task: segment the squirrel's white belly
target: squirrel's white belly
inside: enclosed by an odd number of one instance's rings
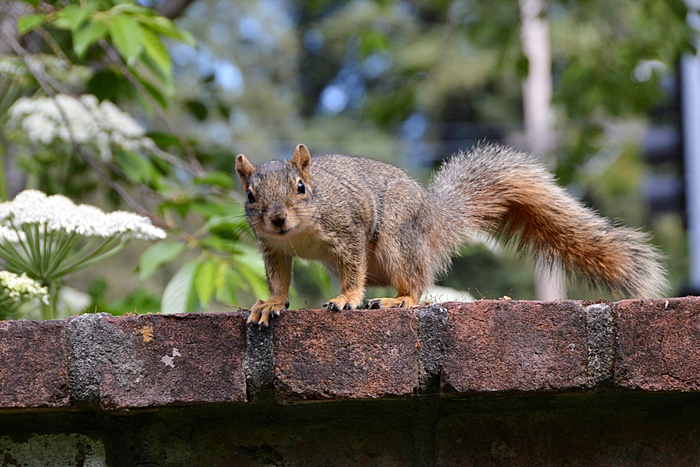
[[[326,242],[320,241],[312,236],[305,234],[295,235],[292,233],[268,239],[268,244],[290,256],[296,256],[307,259],[316,260],[323,262],[332,262],[332,257],[329,246]]]

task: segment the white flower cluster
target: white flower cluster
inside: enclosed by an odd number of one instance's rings
[[[104,238],[117,237],[125,239],[140,239],[149,240],[165,238],[166,234],[162,229],[154,226],[148,218],[124,211],[117,211],[110,213],[106,213],[93,206],[87,205],[77,205],[65,196],[59,195],[46,196],[43,192],[35,190],[25,190],[17,195],[13,201],[0,203],[0,228],[19,231],[23,225],[38,225],[50,232],[63,231],[69,233],[76,233],[83,236]],[[0,240],[4,239],[12,241],[9,235],[3,234],[4,230],[0,230]]]
[[[38,281],[30,278],[25,274],[20,275],[4,270],[0,272],[0,295],[4,295],[14,302],[19,302],[39,298],[43,303],[48,304],[49,296],[49,292],[47,287],[43,287]]]
[[[109,160],[112,154],[111,147],[115,145],[128,150],[135,150],[152,145],[151,140],[145,137],[145,129],[130,116],[108,101],[99,102],[95,96],[87,94],[77,98],[63,93],[54,97],[19,98],[8,111],[10,117],[9,126],[21,127],[32,142],[47,145],[57,140],[69,143],[73,141],[80,144],[95,144],[103,160]],[[68,120],[69,126],[65,125]]]
[[[0,225],[0,243],[6,242],[15,243],[26,239],[24,232],[19,232],[15,230],[2,225]]]

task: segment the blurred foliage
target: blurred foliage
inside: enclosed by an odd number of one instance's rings
[[[107,295],[108,284],[104,278],[98,278],[91,283],[88,290],[89,295],[91,299],[91,306],[85,311],[90,312],[106,312],[115,315],[122,315],[130,313],[141,314],[152,313],[156,313],[160,311],[160,298],[151,291],[143,288],[139,288],[132,291],[124,297],[113,300],[108,300]]]
[[[131,2],[104,0],[84,5],[78,2],[17,2],[4,5],[6,9],[19,5],[31,12],[18,18],[18,37],[3,35],[2,40],[16,55],[2,62],[12,73],[14,94],[10,97],[91,93],[100,99],[109,99],[160,125],[164,130],[152,133],[135,146],[115,146],[106,154],[97,152],[90,144],[77,144],[73,130],[68,130],[69,137],[40,143],[28,140],[21,129],[5,128],[4,139],[11,143],[9,155],[17,168],[26,174],[24,186],[67,195],[74,199],[123,205],[148,217],[156,224],[169,229],[171,239],[154,245],[143,253],[139,265],[140,278],[145,281],[161,268],[174,264],[177,269],[164,288],[162,302],[144,289],[139,289],[114,302],[107,301],[105,284],[98,278],[90,287],[91,311],[145,311],[184,312],[207,308],[213,300],[232,306],[239,304],[238,290],[251,290],[257,295],[265,295],[260,279],[264,274],[261,260],[252,247],[241,242],[242,237],[251,238],[230,172],[217,170],[224,163],[210,164],[212,153],[183,138],[164,111],[173,97],[175,88],[170,55],[165,46],[165,39],[191,47],[196,45],[192,35],[150,9]],[[52,53],[70,75],[81,79],[63,80],[48,66],[47,53]],[[12,106],[6,105],[0,119],[5,121]],[[185,250],[194,253],[193,259],[182,261]]]
[[[440,285],[468,292],[476,299],[498,299],[505,296],[520,299],[535,299],[532,271],[534,267],[532,262],[526,258],[520,258],[512,252],[506,251],[495,252],[484,245],[462,247],[462,256],[455,258],[453,262],[453,271],[459,272],[450,274],[445,278],[439,281]]]
[[[370,0],[256,1],[194,0],[175,24],[142,5],[157,5],[161,2],[97,1],[82,9],[79,2],[24,1],[4,3],[25,5],[21,46],[33,55],[60,60],[77,80],[54,79],[76,95],[85,92],[119,103],[147,127],[156,151],[117,151],[112,161],[97,161],[105,176],[95,176],[95,160],[68,148],[36,148],[7,143],[1,151],[28,175],[27,184],[81,198],[97,197],[107,203],[125,204],[120,187],[141,207],[172,230],[168,241],[146,250],[139,264],[139,277],[165,290],[163,311],[184,311],[247,304],[266,289],[261,263],[242,213],[237,181],[231,176],[234,154],[244,153],[255,162],[289,156],[296,143],[305,142],[313,153],[338,152],[361,154],[406,166],[420,177],[450,153],[488,138],[519,144],[522,128],[522,80],[528,68],[520,40],[518,1],[508,0],[481,2],[475,0],[405,1]],[[666,83],[681,53],[692,49],[683,0],[548,1],[546,15],[550,29],[554,86],[554,120],[559,146],[556,173],[562,184],[601,212],[631,225],[656,228],[656,241],[669,253],[673,283],[680,286],[685,274],[683,230],[678,219],[668,217],[650,222],[638,193],[645,171],[638,152],[648,110],[667,97]],[[444,283],[482,296],[532,297],[531,265],[510,255],[467,246]],[[322,270],[299,261],[294,277],[299,294],[292,297],[292,306],[317,306],[334,286]],[[21,78],[0,74],[0,120],[13,98],[38,91],[35,77],[27,69]],[[110,288],[90,292],[99,308],[114,310],[106,298]],[[136,299],[125,306],[152,310]],[[56,73],[44,65],[49,84]],[[595,298],[597,294],[583,291],[580,298]],[[25,63],[14,50],[10,59]]]

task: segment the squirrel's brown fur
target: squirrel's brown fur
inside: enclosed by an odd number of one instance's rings
[[[267,301],[259,300],[252,308],[249,322],[267,325],[270,317],[288,306],[288,296],[294,256],[318,260],[340,277],[342,293],[325,304],[331,310],[351,309],[361,305],[366,285],[391,285],[397,289],[398,297],[370,300],[369,307],[412,307],[432,283],[435,275],[449,268],[451,255],[475,233],[488,233],[547,264],[561,263],[567,271],[607,287],[615,293],[643,297],[658,296],[667,286],[660,253],[650,245],[646,234],[623,227],[615,227],[566,193],[547,170],[524,153],[498,145],[480,145],[468,152],[461,152],[446,162],[436,174],[428,190],[398,167],[368,159],[336,154],[311,157],[305,145],[298,145],[291,161],[271,161],[255,167],[242,155],[237,156],[236,167],[247,194],[246,213],[264,259],[271,296]]]

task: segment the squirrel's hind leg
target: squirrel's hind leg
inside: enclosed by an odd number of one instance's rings
[[[393,238],[389,241],[385,240],[377,249],[383,253],[383,258],[391,258],[383,263],[387,268],[384,274],[389,280],[390,285],[396,289],[397,293],[396,298],[379,298],[368,300],[367,307],[371,309],[388,308],[411,308],[417,306],[423,291],[430,285],[432,278],[427,265],[421,260],[430,254],[419,246],[418,241],[402,243],[398,242],[394,243]]]
[[[399,295],[395,298],[380,298],[369,300],[367,304],[367,308],[371,309],[390,308],[409,308],[414,307],[418,305],[418,301],[411,296],[407,295]]]
[[[394,285],[397,290],[397,296],[394,298],[379,298],[368,300],[367,304],[367,308],[371,309],[388,308],[410,308],[418,306],[422,288],[415,284],[410,286],[411,278],[405,278],[403,285],[400,280],[399,283]],[[419,278],[418,277],[412,278],[414,281]]]

